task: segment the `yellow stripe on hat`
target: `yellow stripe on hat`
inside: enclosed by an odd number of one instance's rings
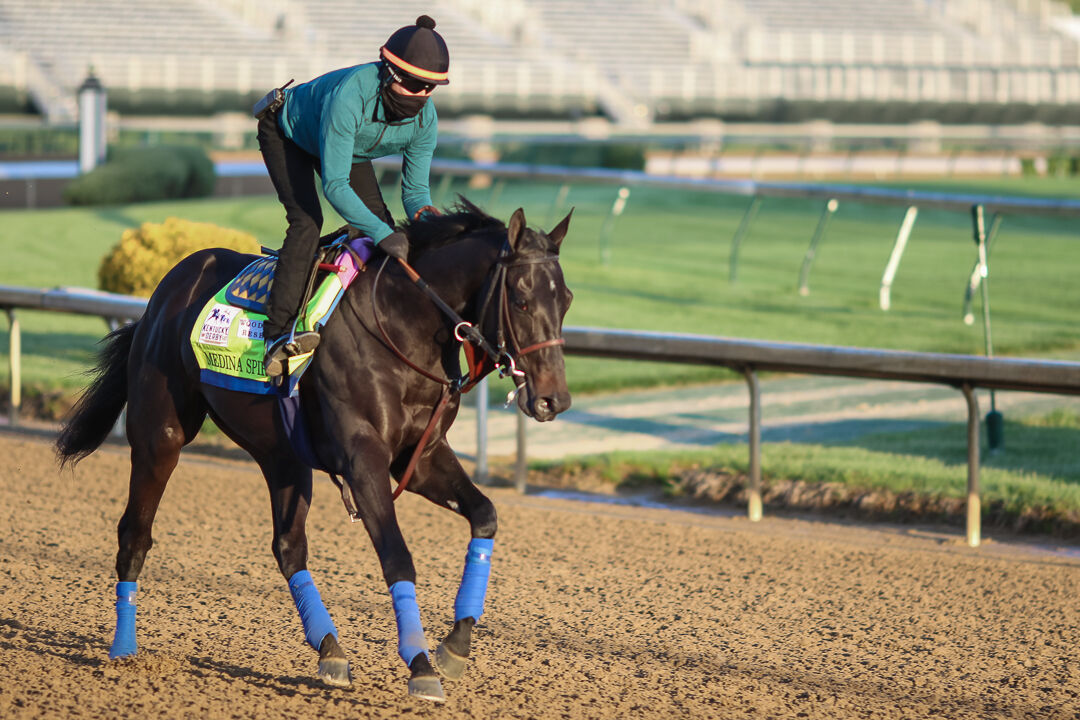
[[[427,79],[435,82],[448,80],[448,72],[436,72],[427,70],[411,64],[399,58],[391,52],[385,46],[380,49],[383,57],[404,71],[421,78]]]

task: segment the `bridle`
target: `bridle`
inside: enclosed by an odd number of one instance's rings
[[[525,384],[526,374],[518,365],[522,357],[547,347],[564,345],[563,337],[552,338],[521,347],[514,332],[507,292],[507,273],[510,268],[526,265],[555,262],[559,259],[557,255],[551,254],[535,257],[517,258],[510,254],[509,245],[504,245],[487,278],[484,296],[475,324],[465,320],[438,296],[410,265],[404,261],[399,262],[410,278],[452,322],[454,338],[464,344],[468,373],[453,379],[440,377],[416,365],[393,342],[381,323],[378,300],[378,286],[389,259],[385,258],[376,276],[372,291],[373,314],[384,343],[402,361],[418,373],[449,388],[451,392],[467,393],[481,379],[493,370],[498,370],[500,378],[511,377],[516,385],[505,400],[508,405]],[[487,339],[482,330],[494,299],[496,306],[496,341],[494,345]]]
[[[372,302],[374,319],[385,344],[401,361],[420,374],[444,386],[441,397],[393,494],[395,500],[406,487],[441,415],[452,398],[469,391],[486,375],[497,369],[500,377],[512,377],[515,388],[507,394],[506,405],[510,405],[526,382],[526,373],[519,365],[522,357],[545,348],[564,345],[565,341],[562,337],[551,338],[521,347],[514,333],[507,292],[507,275],[510,268],[533,264],[558,262],[557,254],[521,258],[513,256],[508,243],[502,248],[487,278],[484,296],[475,324],[465,320],[432,289],[405,260],[397,260],[408,276],[452,322],[454,338],[463,343],[468,371],[454,379],[442,378],[415,364],[394,344],[381,323],[378,302],[378,286],[390,256],[385,258],[378,271],[372,287]],[[493,300],[496,305],[496,344],[492,345],[482,331]],[[350,500],[343,484],[332,474],[331,476],[341,489],[346,506],[350,508]],[[357,516],[349,509],[354,522]]]

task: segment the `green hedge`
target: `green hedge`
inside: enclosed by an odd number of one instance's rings
[[[208,196],[213,192],[216,176],[213,163],[203,149],[193,146],[157,146],[149,147],[110,149],[106,162],[88,173],[77,178],[64,189],[64,200],[73,205],[98,205]]]
[[[33,158],[56,156],[72,159],[78,155],[78,131],[73,128],[17,128],[0,128],[0,154],[9,159],[24,157]],[[11,112],[3,98],[4,93],[0,89],[0,112]]]
[[[539,164],[578,167],[600,167],[618,169],[643,170],[645,166],[645,148],[642,144],[629,142],[575,142],[557,143],[509,144],[500,155],[500,162],[509,163]]]

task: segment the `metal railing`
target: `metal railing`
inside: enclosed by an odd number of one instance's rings
[[[121,321],[137,320],[144,313],[147,303],[146,299],[80,288],[58,288],[47,290],[0,285],[0,308],[6,313],[9,323],[9,370],[10,388],[9,419],[12,425],[18,424],[22,400],[21,344],[21,322],[15,310],[20,309],[43,310],[102,317],[110,328],[116,328]]]
[[[975,388],[1080,395],[1080,363],[856,348],[773,342],[680,334],[567,327],[564,331],[566,353],[603,358],[723,366],[742,372],[749,387],[749,516],[752,521],[761,520],[763,510],[761,490],[761,402],[757,371],[774,371],[943,384],[957,388],[967,400],[968,458],[966,538],[972,548],[981,543],[980,460],[980,413]],[[21,341],[17,309],[38,309],[103,317],[113,327],[119,320],[136,320],[144,313],[147,300],[108,293],[75,289],[43,290],[0,285],[0,304],[10,319],[11,421],[17,423],[21,392],[20,387]],[[523,489],[526,469],[524,421],[518,416],[516,482]],[[478,412],[477,472],[486,473],[486,412]],[[478,396],[486,399],[486,387]]]

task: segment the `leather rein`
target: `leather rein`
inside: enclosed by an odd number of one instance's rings
[[[453,397],[471,390],[484,376],[497,369],[500,377],[512,377],[515,387],[507,396],[506,405],[510,404],[526,382],[526,372],[518,367],[519,360],[526,355],[548,347],[564,345],[563,337],[547,339],[521,348],[514,334],[506,288],[507,270],[512,267],[558,261],[558,256],[553,254],[536,257],[514,259],[509,253],[509,246],[505,244],[488,278],[484,301],[477,316],[477,325],[466,321],[441,298],[405,260],[397,260],[408,276],[453,323],[454,337],[464,344],[468,372],[455,379],[444,378],[428,371],[411,361],[392,341],[380,320],[377,288],[390,256],[384,259],[374,281],[372,292],[373,315],[384,343],[404,363],[423,376],[444,386],[441,397],[392,496],[394,501],[406,488],[443,412]],[[488,341],[481,329],[496,292],[497,318],[495,347]]]

